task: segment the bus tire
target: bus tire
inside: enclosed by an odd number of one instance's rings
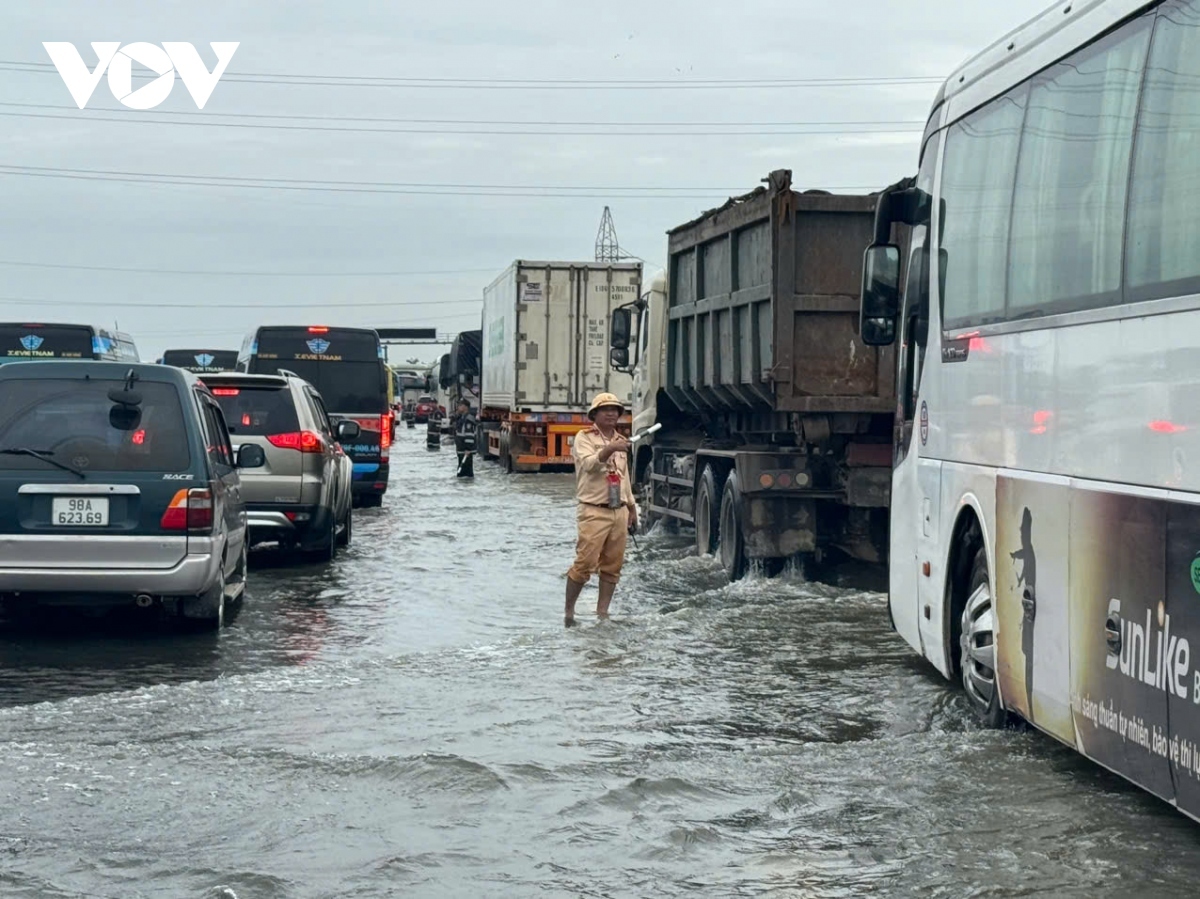
[[[693,507],[694,513],[694,523],[697,553],[701,556],[711,555],[717,548],[719,536],[719,507],[720,493],[712,465],[705,465],[697,485]]]
[[[995,729],[1003,727],[1007,722],[1007,714],[1001,704],[996,675],[995,626],[995,612],[994,595],[988,571],[986,552],[981,544],[976,542],[967,585],[966,597],[961,617],[960,664],[963,685],[968,701],[980,723],[986,728]]]

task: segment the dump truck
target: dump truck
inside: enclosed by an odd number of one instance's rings
[[[481,344],[481,397],[479,447],[484,459],[498,459],[506,471],[536,471],[573,468],[571,449],[575,435],[590,424],[586,414],[592,398],[600,392],[614,393],[627,405],[631,398],[632,377],[611,367],[608,351],[608,326],[613,310],[636,300],[641,294],[642,268],[641,263],[613,262],[548,262],[516,260],[484,292]],[[629,414],[617,426],[628,435]]]
[[[868,348],[858,336],[858,295],[861,283],[862,249],[873,238],[876,196],[792,190],[790,170],[773,171],[763,186],[668,232],[668,268],[637,301],[614,312],[610,333],[610,363],[634,377],[633,431],[661,424],[656,434],[635,444],[633,468],[648,523],[660,520],[693,528],[699,554],[716,554],[732,579],[743,577],[752,566],[779,570],[788,560],[822,563],[844,560],[885,567],[895,394],[893,350]]]

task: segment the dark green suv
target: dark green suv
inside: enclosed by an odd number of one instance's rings
[[[247,519],[238,467],[262,466],[262,448],[246,446],[236,459],[219,404],[195,375],[167,366],[95,361],[32,361],[0,364],[0,601],[6,608],[42,602],[103,609],[124,604],[151,607],[221,627],[227,604],[242,599],[247,577]]]

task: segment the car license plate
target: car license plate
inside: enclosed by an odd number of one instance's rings
[[[55,497],[52,501],[52,523],[56,526],[107,526],[109,522],[109,499],[102,497]]]

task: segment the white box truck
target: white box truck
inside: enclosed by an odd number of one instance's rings
[[[572,467],[571,447],[575,434],[589,425],[586,412],[594,395],[603,392],[614,393],[629,407],[632,397],[632,377],[610,367],[608,333],[612,311],[640,298],[643,270],[640,263],[582,262],[544,262],[516,260],[484,291],[481,357],[482,384],[479,445],[485,458],[498,459],[507,471],[538,471],[548,468]],[[628,435],[628,414],[618,427]]]

